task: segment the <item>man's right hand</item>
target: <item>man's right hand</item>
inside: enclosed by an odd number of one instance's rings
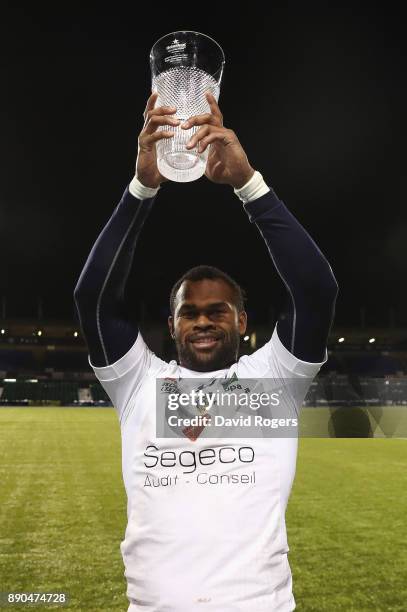
[[[149,98],[143,115],[145,122],[142,130],[139,135],[138,142],[138,153],[136,165],[136,177],[144,186],[152,188],[157,188],[160,184],[168,179],[162,176],[157,167],[156,142],[163,138],[171,138],[176,134],[172,131],[166,130],[158,130],[158,127],[164,125],[179,125],[180,121],[172,116],[176,111],[176,107],[160,107],[154,108],[158,93],[154,92]]]

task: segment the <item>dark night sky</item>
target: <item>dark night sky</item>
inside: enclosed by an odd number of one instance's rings
[[[43,296],[45,316],[73,318],[72,292],[90,248],[115,207],[133,173],[144,107],[151,88],[149,54],[152,44],[162,35],[181,28],[203,32],[215,38],[225,50],[226,62],[219,102],[226,126],[235,130],[252,164],[307,229],[330,261],[340,286],[336,323],[358,324],[360,306],[367,308],[367,323],[387,325],[389,308],[395,308],[398,323],[407,324],[406,258],[405,165],[401,123],[405,65],[401,58],[403,34],[400,17],[388,5],[387,12],[353,12],[331,8],[324,12],[270,9],[268,18],[252,3],[252,14],[241,16],[238,25],[211,13],[206,17],[158,17],[164,9],[152,6],[153,15],[141,15],[136,7],[126,11],[119,3],[110,5],[110,12],[99,4],[87,11],[58,3],[50,13],[37,4],[13,9],[11,2],[1,15],[0,202],[2,265],[0,293],[7,296],[9,316],[30,316],[36,313],[36,295]],[[189,184],[165,183],[142,235],[132,273],[130,300],[141,294],[155,316],[163,315],[170,286],[185,269],[200,263],[210,263],[226,270],[247,288],[250,313],[260,321],[265,318],[270,304],[278,304],[283,292],[257,228],[251,226],[231,187],[212,184],[204,177]]]

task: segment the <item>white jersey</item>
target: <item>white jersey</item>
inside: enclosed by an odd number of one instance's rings
[[[298,438],[274,438],[226,439],[198,437],[194,443],[189,438],[157,438],[155,426],[156,378],[211,378],[236,376],[240,378],[308,378],[309,385],[323,363],[310,363],[299,360],[282,345],[275,329],[270,340],[250,356],[243,356],[228,369],[211,372],[196,372],[181,367],[174,361],[167,363],[156,356],[146,345],[140,333],[131,349],[114,364],[96,368],[89,362],[117,411],[121,425],[123,478],[128,499],[128,523],[121,547],[128,587],[129,609],[135,612],[287,612],[295,609],[290,568],[287,557],[288,549],[285,521],[285,512],[295,472]]]

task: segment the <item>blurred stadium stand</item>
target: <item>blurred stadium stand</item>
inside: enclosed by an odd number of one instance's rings
[[[109,399],[89,366],[87,349],[79,328],[69,321],[45,321],[22,319],[1,319],[0,324],[0,404],[110,405]],[[319,376],[313,383],[307,397],[307,403],[311,405],[363,405],[407,403],[407,329],[397,328],[348,328],[333,330],[328,343],[328,361],[321,369]],[[174,344],[164,326],[148,325],[143,328],[143,335],[151,349],[165,360],[176,359]],[[241,342],[241,354],[250,354],[265,343],[270,337],[272,329],[265,326],[259,326],[249,330],[245,341]]]

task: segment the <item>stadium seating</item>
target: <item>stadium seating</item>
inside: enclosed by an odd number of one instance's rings
[[[98,383],[90,384],[90,388],[94,403],[98,403],[104,402],[110,404],[110,400],[102,386]]]
[[[78,401],[78,393],[79,383],[75,382],[55,381],[40,381],[36,383],[18,381],[14,383],[8,382],[2,382],[3,390],[0,401],[3,404],[10,402],[14,403],[27,400],[33,403],[59,403],[65,405],[73,404]]]
[[[59,322],[15,319],[4,322],[3,329],[4,333],[0,340],[0,403],[34,403],[38,404],[53,403],[64,405],[110,405],[110,400],[96,378],[88,362],[88,351],[83,337],[73,322]],[[310,389],[306,399],[307,405],[334,406],[372,406],[380,402],[384,404],[407,403],[407,340],[404,329],[389,329],[371,330],[374,343],[370,343],[370,331],[355,328],[331,334],[328,346],[329,357]],[[150,348],[167,361],[176,358],[174,343],[168,336],[168,331],[164,325],[150,325],[145,328],[145,338]],[[264,344],[270,338],[270,325],[256,327],[257,342],[241,342],[241,354],[249,354]],[[15,378],[18,382],[6,382]],[[28,382],[35,379],[39,382]]]
[[[89,369],[89,366],[87,358],[87,353],[83,351],[69,351],[53,350],[46,353],[44,364],[44,368],[49,369],[53,369],[59,371],[80,371]]]
[[[32,351],[28,350],[18,350],[0,349],[0,370],[5,371],[35,370],[37,366]]]
[[[365,354],[346,357],[346,365],[347,371],[363,376],[379,376],[393,375],[400,371],[402,371],[404,367],[400,360],[388,355],[377,353],[375,354]]]

